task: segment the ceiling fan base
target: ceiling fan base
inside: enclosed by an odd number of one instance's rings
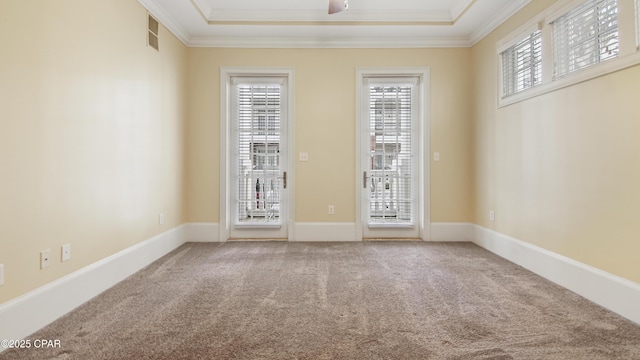
[[[333,14],[348,10],[348,0],[329,0],[329,5],[328,14]]]

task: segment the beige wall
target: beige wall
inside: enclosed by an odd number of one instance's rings
[[[0,263],[5,265],[6,284],[0,288],[1,303],[185,222],[219,222],[219,75],[221,66],[283,66],[295,68],[295,152],[307,151],[312,161],[296,164],[296,222],[355,222],[355,71],[357,67],[431,67],[430,150],[440,152],[442,161],[431,163],[431,222],[473,222],[640,283],[640,266],[638,262],[640,226],[636,218],[640,212],[639,109],[634,103],[640,82],[640,67],[634,67],[499,109],[496,105],[496,42],[555,1],[536,0],[471,49],[188,49],[161,27],[161,52],[146,48],[146,11],[135,1],[60,0],[52,1],[0,0]],[[39,270],[39,251],[48,248],[53,252],[51,268]],[[62,264],[58,258],[61,244],[72,243],[73,260]],[[336,216],[325,214],[328,203],[336,205]],[[488,210],[496,210],[496,222],[488,222]],[[159,227],[157,217],[163,210],[166,223]]]
[[[431,164],[431,219],[435,222],[467,222],[472,220],[471,103],[469,49],[370,50],[362,49],[216,49],[193,48],[189,50],[189,121],[187,127],[187,218],[189,222],[219,222],[219,122],[219,77],[221,66],[270,66],[291,67],[295,69],[295,153],[303,151],[309,152],[310,162],[296,162],[295,222],[355,222],[355,76],[357,67],[431,67],[431,148],[441,153],[441,162]],[[330,217],[326,210],[328,204],[335,204],[336,214]]]
[[[128,0],[0,0],[0,263],[5,264],[5,285],[0,288],[1,303],[183,223],[183,132],[185,109],[187,49],[162,27],[160,31],[160,53],[146,46],[147,11],[135,1]],[[51,248],[52,260],[50,268],[39,270],[39,252]],[[67,243],[72,244],[72,261],[60,262],[60,246]],[[165,225],[158,226],[159,211],[165,212]]]
[[[478,44],[472,48],[472,62],[474,66],[474,110],[476,194],[475,219],[476,223],[636,282],[640,282],[640,220],[640,140],[640,110],[636,97],[640,90],[640,70],[638,66],[562,89],[503,108],[497,109],[496,42],[554,2],[549,0],[536,0]],[[497,213],[495,222],[488,222],[488,213],[491,208]]]

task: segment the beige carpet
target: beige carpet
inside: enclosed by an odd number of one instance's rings
[[[60,349],[11,350],[0,354],[0,359],[640,359],[640,327],[472,244],[405,242],[337,243],[230,242],[221,244],[186,244],[123,282],[33,335],[31,339],[60,339]]]

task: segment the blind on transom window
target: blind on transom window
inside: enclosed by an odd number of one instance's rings
[[[501,54],[502,60],[503,96],[504,98],[542,83],[542,40],[541,31],[537,30],[510,47]]]
[[[588,0],[568,13],[553,21],[555,66],[554,73],[555,77],[561,77],[567,74],[619,56],[618,19],[618,7],[617,0]]]

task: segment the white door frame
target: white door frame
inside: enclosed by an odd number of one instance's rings
[[[231,132],[231,113],[230,102],[232,77],[239,76],[259,77],[264,76],[283,76],[287,85],[287,140],[288,151],[286,155],[288,164],[287,175],[287,189],[288,194],[286,202],[288,209],[286,219],[282,219],[283,226],[287,226],[287,239],[291,239],[293,235],[293,218],[295,213],[294,204],[295,182],[294,151],[295,147],[294,140],[294,120],[295,116],[294,95],[294,68],[267,67],[220,67],[220,74],[220,190],[219,201],[220,205],[219,222],[219,241],[227,241],[230,236],[232,223],[231,206],[231,185],[229,179],[231,172],[230,166],[235,166],[231,162],[231,152],[229,147],[232,143],[230,138]]]
[[[363,155],[362,146],[362,133],[363,129],[362,118],[364,114],[365,77],[386,77],[411,76],[418,77],[421,100],[419,106],[420,132],[419,149],[422,159],[417,170],[419,179],[418,194],[420,200],[416,216],[418,224],[419,237],[426,241],[430,239],[430,118],[430,67],[410,68],[357,68],[356,73],[356,164],[355,169],[356,189],[356,240],[362,241],[364,222],[363,218],[362,175],[365,170],[361,160]]]

